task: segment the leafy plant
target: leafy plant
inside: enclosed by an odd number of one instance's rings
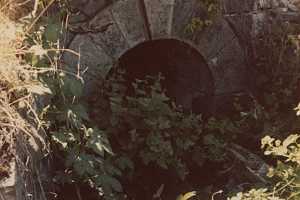
[[[200,138],[202,138],[202,130],[203,130],[201,117],[191,113],[185,113],[172,102],[170,98],[166,96],[160,84],[162,77],[147,77],[146,80],[137,80],[128,87],[124,87],[126,84],[121,71],[118,71],[106,82],[101,95],[109,101],[110,111],[109,125],[106,125],[106,130],[109,134],[111,139],[119,144],[116,148],[120,153],[124,153],[134,160],[139,157],[143,160],[144,164],[155,163],[166,170],[170,167],[176,169],[182,179],[188,173],[185,162],[185,156],[190,152],[192,152],[194,147],[200,144]]]
[[[212,24],[215,17],[218,13],[219,9],[219,2],[215,0],[199,0],[199,5],[201,8],[202,12],[203,12],[201,16],[196,16],[191,18],[189,23],[185,28],[185,33],[192,33],[192,34],[203,30],[208,27]]]
[[[234,114],[227,118],[216,117],[203,121],[200,116],[190,113],[185,113],[167,96],[160,84],[163,77],[150,77],[130,83],[125,81],[126,71],[112,71],[110,75],[99,90],[96,104],[92,106],[82,102],[82,96],[84,83],[79,72],[75,72],[59,63],[61,51],[66,51],[60,45],[60,38],[63,33],[64,21],[66,10],[62,8],[61,12],[41,17],[28,33],[24,45],[28,50],[24,60],[37,69],[47,71],[39,79],[51,89],[52,97],[49,105],[41,113],[42,119],[48,122],[48,129],[55,155],[64,163],[63,169],[57,173],[56,179],[62,183],[67,182],[78,184],[84,183],[97,190],[101,196],[107,199],[121,199],[124,193],[121,181],[126,175],[135,173],[140,161],[145,165],[154,165],[162,169],[166,169],[177,172],[179,178],[185,179],[191,165],[201,166],[206,160],[226,162],[226,145],[243,137],[257,134],[259,138],[262,133],[267,131],[272,135],[284,132],[292,128],[297,130],[297,119],[290,115],[290,111],[296,100],[296,93],[299,76],[299,70],[288,56],[289,49],[294,47],[296,39],[280,32],[272,36],[263,49],[270,49],[274,51],[263,51],[271,54],[261,56],[255,68],[258,75],[254,86],[259,89],[259,95],[253,95],[251,103],[246,109],[237,102]],[[252,199],[273,200],[283,198],[297,199],[298,191],[298,135],[292,135],[283,141],[276,140],[270,136],[263,139],[265,153],[279,156],[289,162],[279,162],[276,169],[271,170],[269,175],[279,181],[275,188],[254,189],[244,193],[239,193],[229,200],[244,199],[248,200]],[[202,30],[211,24],[213,18],[217,12],[218,6],[216,0],[204,0],[199,3],[208,12],[202,17],[192,17],[190,24],[185,28],[187,32],[195,33]],[[41,8],[46,9],[48,1],[41,1]],[[180,197],[189,198],[195,193],[189,193]],[[92,113],[96,113],[95,117],[91,117]],[[27,24],[34,23],[32,19]],[[58,2],[63,5],[63,0]]]
[[[196,192],[194,191],[190,192],[189,192],[182,195],[182,194],[178,196],[176,200],[187,200],[191,198],[192,197],[196,196]]]
[[[268,175],[270,178],[274,178],[274,186],[270,188],[251,189],[249,192],[242,193],[242,191],[235,196],[228,199],[231,200],[252,200],[256,199],[269,200],[281,200],[288,199],[295,200],[299,199],[300,192],[299,191],[299,162],[300,164],[299,157],[300,147],[298,143],[299,135],[294,134],[289,136],[283,141],[277,140],[269,136],[264,137],[262,140],[262,146],[265,150],[265,155],[273,155],[279,157],[278,159],[284,158],[284,162],[278,160],[277,167],[275,168],[270,168]]]
[[[67,75],[61,74],[56,79],[56,94],[53,98],[53,104],[49,105],[45,114],[45,119],[49,120],[50,125],[49,130],[53,141],[57,143],[60,150],[66,158],[65,164],[66,168],[64,176],[68,177],[69,181],[75,180],[87,183],[92,187],[97,189],[109,198],[114,191],[118,192],[122,192],[122,186],[116,178],[121,175],[121,170],[112,164],[118,160],[113,157],[113,153],[106,133],[96,127],[90,125],[90,120],[86,109],[83,104],[80,103],[79,98],[82,91],[82,85],[80,81]],[[55,88],[53,82],[51,82],[53,88]]]

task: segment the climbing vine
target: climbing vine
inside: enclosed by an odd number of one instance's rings
[[[54,180],[59,184],[87,185],[97,191],[97,195],[101,196],[107,199],[126,199],[128,194],[124,187],[133,180],[138,180],[140,168],[150,166],[176,174],[174,180],[186,181],[191,173],[191,169],[195,167],[200,171],[206,162],[212,162],[217,165],[229,164],[231,158],[228,154],[228,146],[241,141],[241,138],[247,137],[256,141],[266,133],[270,135],[262,140],[262,146],[265,150],[265,154],[269,154],[286,158],[287,164],[280,162],[269,172],[269,176],[281,178],[276,187],[285,186],[284,190],[254,189],[244,193],[239,193],[229,199],[275,199],[286,198],[295,199],[298,194],[298,156],[299,152],[298,135],[292,135],[283,140],[273,139],[282,134],[287,134],[292,130],[299,130],[299,119],[292,115],[292,109],[298,100],[297,93],[299,78],[298,64],[288,57],[290,49],[297,50],[296,37],[285,34],[280,29],[278,34],[272,35],[262,47],[268,54],[258,58],[254,68],[257,76],[254,83],[259,95],[253,93],[245,106],[238,95],[233,102],[234,109],[228,118],[217,112],[214,117],[204,120],[198,115],[182,111],[166,94],[161,85],[162,76],[148,77],[144,80],[136,80],[131,83],[126,82],[124,78],[125,71],[112,69],[107,77],[103,74],[104,79],[95,94],[96,102],[91,105],[84,101],[84,83],[82,74],[59,62],[64,51],[60,41],[64,31],[66,17],[68,13],[64,3],[60,1],[61,12],[44,16],[32,25],[32,20],[26,21],[32,28],[28,33],[23,46],[29,51],[24,56],[24,60],[34,68],[47,71],[39,76],[39,80],[48,86],[51,91],[50,103],[39,114],[45,122],[55,159],[62,165],[56,170]],[[198,2],[206,12],[203,16],[193,16],[190,23],[186,28],[187,32],[196,33],[211,25],[218,12],[218,5],[216,0],[207,0]],[[41,8],[47,7],[47,1],[43,1]]]
[[[199,1],[198,3],[202,14],[198,16],[199,15],[192,16],[189,23],[185,28],[186,35],[187,34],[192,34],[197,32],[202,31],[208,27],[213,23],[214,18],[218,15],[219,11],[219,2],[216,0],[197,0]]]

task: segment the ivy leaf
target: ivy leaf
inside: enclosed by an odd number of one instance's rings
[[[117,165],[123,170],[125,170],[127,168],[132,170],[134,169],[134,165],[132,161],[127,157],[124,156],[119,158],[116,160]]]
[[[183,195],[182,194],[178,196],[176,200],[187,200],[191,198],[192,197],[196,196],[196,192],[194,191],[190,192],[189,192]]]
[[[121,176],[122,174],[123,173],[119,170],[121,169],[119,169],[110,162],[105,162],[105,168],[108,173],[112,175],[114,175]]]
[[[83,89],[83,83],[78,79],[74,77],[68,76],[63,76],[62,79],[62,88],[63,92],[65,95],[73,97],[73,96],[78,97],[80,97],[82,95]]]
[[[73,79],[71,83],[70,81],[70,90],[74,96],[79,97],[82,95],[83,87],[83,86],[82,82],[78,79]]]
[[[115,178],[106,174],[101,174],[103,175],[98,176],[96,180],[96,184],[99,186],[107,186],[111,187],[114,191],[118,192],[122,192],[123,190],[122,186],[119,181]]]
[[[170,121],[167,119],[159,118],[159,129],[167,129],[171,128]]]
[[[80,153],[76,158],[73,164],[73,166],[77,174],[80,174],[78,175],[82,176],[86,174],[90,174],[92,175],[96,173],[95,169],[93,156],[84,153]]]
[[[103,157],[105,152],[108,152],[109,154],[113,154],[108,140],[104,134],[105,134],[104,132],[97,129],[94,129],[94,130],[90,132],[90,137],[87,142],[87,147],[93,149],[94,151],[94,152]]]
[[[103,66],[99,66],[99,69],[101,77],[104,79],[108,76],[107,75],[111,69],[111,65],[105,65]]]
[[[57,42],[57,41],[59,37],[60,30],[60,26],[61,25],[57,24],[49,23],[51,24],[47,24],[46,28],[44,33],[45,41],[53,42],[53,43]]]
[[[286,147],[287,147],[291,144],[296,143],[296,142],[299,138],[300,136],[296,134],[292,134],[288,136],[283,142],[283,146]]]
[[[88,113],[86,109],[83,105],[79,104],[72,106],[71,109],[76,115],[78,117],[85,120],[89,121],[89,118]]]
[[[27,87],[27,90],[32,93],[40,95],[43,95],[52,94],[51,90],[46,86],[41,84],[37,85],[31,85]]]
[[[73,134],[68,132],[69,133],[63,132],[56,132],[52,134],[52,137],[53,141],[54,141],[61,145],[63,148],[64,150],[67,146],[69,141],[70,142],[75,141],[75,138]]]
[[[40,45],[34,45],[28,50],[34,54],[32,55],[39,57],[37,58],[47,55],[47,50],[46,50]]]

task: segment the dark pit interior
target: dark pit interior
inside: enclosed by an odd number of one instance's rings
[[[119,65],[126,70],[126,78],[130,83],[136,79],[143,79],[148,75],[153,76],[157,76],[160,72],[165,79],[162,83],[163,88],[166,89],[167,95],[173,99],[177,104],[182,106],[185,110],[192,111],[197,114],[201,113],[205,115],[210,113],[213,106],[214,84],[213,78],[208,66],[201,54],[195,49],[186,43],[173,39],[162,39],[160,40],[155,40],[142,43],[127,51],[119,60]]]

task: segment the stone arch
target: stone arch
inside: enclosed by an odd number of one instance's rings
[[[214,92],[214,82],[212,74],[203,56],[193,47],[179,40],[173,39],[158,39],[140,43],[126,52],[119,58],[118,67],[126,70],[127,72],[125,78],[130,83],[137,79],[144,79],[147,75],[154,76],[161,74],[164,78],[162,85],[168,96],[172,98],[177,104],[182,106],[186,110],[193,110],[193,112],[205,114],[209,114],[213,106]]]
[[[175,39],[188,44],[194,48],[203,56],[211,71],[215,82],[215,95],[220,95],[226,93],[230,93],[244,89],[246,84],[246,69],[243,51],[235,35],[226,21],[221,17],[215,21],[213,25],[207,30],[203,32],[186,33],[185,28],[193,18],[202,15],[201,10],[196,0],[122,0],[111,4],[94,15],[90,21],[84,25],[88,31],[81,33],[77,33],[70,42],[69,48],[81,53],[80,65],[84,71],[88,66],[88,70],[84,77],[87,84],[86,92],[91,89],[99,77],[99,72],[105,66],[111,65],[117,60],[126,52],[137,45],[148,41],[160,39]],[[78,66],[78,58],[67,52],[64,56],[64,61],[71,66]]]

